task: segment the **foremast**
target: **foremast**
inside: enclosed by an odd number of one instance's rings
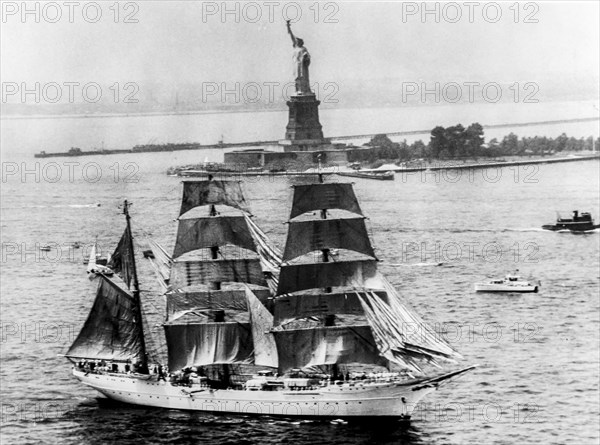
[[[127,200],[124,200],[123,207],[123,213],[126,219],[126,229],[123,236],[127,236],[128,239],[124,247],[130,250],[124,255],[130,260],[131,270],[131,279],[133,286],[132,293],[137,310],[135,311],[136,321],[141,330],[140,343],[142,356],[140,373],[148,373],[148,358],[144,333],[143,328],[142,310],[140,292],[134,248],[129,211],[129,204]]]
[[[135,370],[139,373],[148,373],[148,367],[146,345],[144,334],[140,291],[135,258],[129,211],[130,204],[125,200],[123,206],[123,213],[126,219],[126,227],[109,264],[110,268],[120,275],[125,286],[120,285],[102,273],[98,273],[98,285],[94,302],[90,313],[79,334],[67,352],[66,357],[72,360],[87,360],[113,362],[123,362],[136,364]]]

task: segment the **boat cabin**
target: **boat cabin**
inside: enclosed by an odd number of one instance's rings
[[[578,210],[574,210],[572,213],[572,217],[570,219],[568,218],[560,218],[560,216],[557,220],[558,223],[565,222],[585,222],[590,221],[591,223],[592,219],[591,214],[588,212],[584,212],[580,215]]]

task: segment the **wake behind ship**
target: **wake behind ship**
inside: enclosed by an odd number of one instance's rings
[[[177,236],[172,256],[150,239],[151,253],[145,252],[143,261],[149,261],[167,298],[163,337],[153,341],[144,309],[144,297],[137,276],[136,256],[127,202],[125,201],[126,229],[110,261],[115,277],[99,274],[96,298],[87,321],[66,355],[74,364],[73,373],[80,381],[110,398],[132,404],[177,409],[317,418],[409,418],[417,403],[428,393],[473,367],[431,376],[424,369],[461,357],[405,305],[398,293],[377,270],[377,259],[366,230],[363,214],[351,184],[323,183],[321,176],[319,183],[295,186],[285,249],[283,255],[252,220],[239,181],[200,180],[184,182]],[[167,345],[168,367],[160,362],[159,341]]]

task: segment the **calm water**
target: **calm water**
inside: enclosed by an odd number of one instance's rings
[[[133,202],[133,227],[152,234],[168,248],[172,248],[181,189],[179,180],[163,174],[168,165],[222,157],[220,152],[163,153],[156,155],[81,158],[70,172],[59,158],[60,178],[44,160],[38,173],[31,154],[39,149],[38,140],[67,147],[76,132],[89,139],[86,120],[71,120],[69,132],[44,132],[59,121],[7,123],[11,130],[3,135],[3,160],[31,170],[35,173],[8,175],[2,186],[2,337],[1,341],[2,443],[143,443],[394,443],[411,444],[598,443],[600,337],[599,272],[600,233],[578,235],[542,231],[538,227],[555,219],[555,210],[587,210],[600,219],[598,162],[592,161],[514,169],[477,171],[469,176],[397,175],[394,183],[355,179],[355,186],[384,272],[423,317],[431,323],[465,356],[460,365],[479,364],[480,368],[426,398],[409,427],[320,423],[160,410],[112,405],[70,377],[70,366],[62,356],[87,316],[94,295],[81,263],[86,249],[72,250],[68,246],[72,241],[92,242],[97,235],[100,245],[113,247],[124,228],[118,206],[125,197]],[[291,196],[290,181],[246,180],[244,186],[256,220],[275,242],[283,246]],[[491,296],[473,293],[473,283],[517,269],[542,281],[540,294]],[[43,255],[35,247],[55,242],[53,251]],[[139,135],[141,128],[124,119],[120,126],[132,125]],[[125,175],[134,173],[134,182],[125,182]],[[103,175],[96,181],[95,162]]]

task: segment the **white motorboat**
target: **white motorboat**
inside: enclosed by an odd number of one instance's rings
[[[508,275],[503,279],[490,280],[489,282],[475,283],[475,292],[508,292],[531,293],[537,293],[539,290],[540,282],[535,282],[522,279],[519,275]]]

